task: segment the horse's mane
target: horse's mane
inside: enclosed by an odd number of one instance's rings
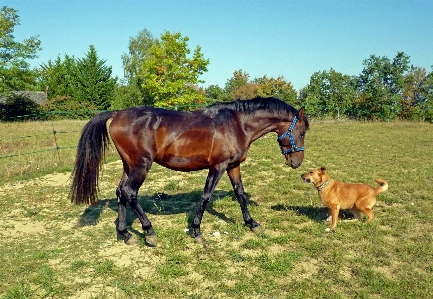
[[[224,108],[245,113],[254,113],[260,110],[266,110],[273,113],[285,113],[297,115],[298,111],[293,107],[285,102],[277,98],[273,97],[264,98],[262,97],[258,97],[248,100],[237,100],[229,102],[219,102],[214,104],[207,107],[207,109],[212,110],[219,110]],[[309,125],[308,118],[305,116],[303,117],[308,129]]]
[[[212,109],[218,109],[225,108],[241,112],[248,113],[253,113],[259,110],[267,110],[271,112],[279,112],[284,111],[288,113],[297,113],[296,109],[281,100],[277,98],[272,97],[266,98],[261,97],[257,97],[249,100],[237,100],[230,102],[220,102],[212,105],[207,108]]]

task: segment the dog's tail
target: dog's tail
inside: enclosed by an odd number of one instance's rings
[[[382,192],[387,191],[389,186],[387,182],[381,179],[375,179],[375,181],[381,186],[377,188],[375,188],[377,194],[378,193]]]

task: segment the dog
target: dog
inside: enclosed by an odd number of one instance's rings
[[[360,212],[365,213],[368,217],[367,223],[369,222],[374,218],[374,214],[371,210],[376,203],[376,196],[378,193],[386,191],[388,188],[388,184],[386,181],[379,179],[374,179],[381,187],[374,188],[368,185],[359,183],[345,183],[331,179],[327,172],[325,167],[322,167],[313,169],[309,172],[301,175],[302,180],[307,183],[312,183],[318,191],[319,196],[322,201],[329,209],[328,216],[331,216],[331,226],[325,230],[330,232],[336,228],[340,209],[341,210],[350,209],[356,219],[360,219]]]

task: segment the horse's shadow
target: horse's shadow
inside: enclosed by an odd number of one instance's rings
[[[202,191],[191,191],[193,192],[175,194],[171,195],[164,193],[156,193],[152,195],[144,195],[138,197],[138,201],[146,214],[157,215],[187,214],[187,225],[190,226],[196,213],[202,195]],[[108,208],[118,213],[118,203],[117,198],[99,200],[95,205],[87,207],[81,215],[77,225],[79,227],[96,225],[103,211]],[[233,191],[228,192],[216,190],[213,195],[206,208],[207,212],[226,222],[234,223],[234,219],[229,218],[224,214],[214,209],[214,202],[230,196],[234,201],[236,198]],[[137,217],[134,212],[128,206],[126,220],[128,228],[135,233],[141,234],[130,227]],[[246,193],[248,205],[257,205],[255,202],[250,200]]]

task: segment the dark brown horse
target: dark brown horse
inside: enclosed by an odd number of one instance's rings
[[[152,246],[156,246],[157,240],[153,227],[137,200],[137,194],[153,162],[177,171],[190,171],[209,169],[200,204],[192,224],[195,242],[205,244],[200,229],[203,214],[215,188],[222,175],[227,172],[240,205],[245,223],[254,231],[260,231],[260,225],[249,214],[240,172],[240,165],[246,158],[249,147],[253,141],[270,132],[275,132],[279,135],[278,141],[288,166],[295,168],[300,166],[304,157],[304,138],[309,125],[303,109],[298,110],[276,98],[257,98],[250,100],[240,100],[224,103],[218,103],[193,112],[181,112],[141,106],[118,111],[102,112],[89,121],[83,129],[78,148],[71,189],[71,202],[93,204],[97,201],[98,178],[109,139],[106,122],[112,118],[109,128],[109,134],[122,160],[124,172],[116,191],[118,199],[118,210],[117,231],[128,245],[133,242],[126,226],[126,202],[130,205],[139,219],[146,234],[146,242]]]

